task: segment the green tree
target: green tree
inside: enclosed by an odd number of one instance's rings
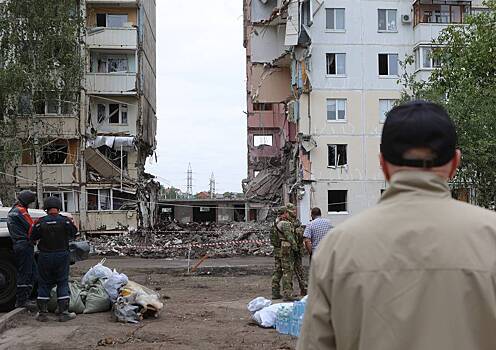
[[[84,71],[81,52],[80,39],[83,34],[84,24],[79,8],[79,2],[75,0],[4,0],[0,5],[0,170],[0,184],[0,197],[11,197],[11,180],[4,173],[11,172],[23,149],[31,151],[37,163],[41,162],[41,145],[51,140],[41,138],[38,134],[39,129],[47,127],[39,115],[43,113],[42,108],[47,100],[56,100],[65,105],[69,104],[74,115],[78,113],[78,98]],[[31,130],[22,130],[24,136],[20,139],[19,128],[25,129],[25,125],[32,125]],[[20,118],[30,121],[20,125]],[[51,138],[56,138],[56,131]]]
[[[430,100],[443,104],[454,120],[458,131],[459,146],[463,153],[462,166],[453,182],[454,186],[475,189],[475,201],[480,205],[494,209],[496,196],[496,1],[492,0],[485,3],[491,11],[471,16],[466,21],[466,25],[448,26],[433,43],[436,48],[431,56],[440,63],[440,68],[434,70],[427,81],[420,81],[415,74],[408,73],[408,66],[413,63],[413,57],[408,57],[403,64],[404,72],[401,81],[404,87],[403,99],[417,98]]]

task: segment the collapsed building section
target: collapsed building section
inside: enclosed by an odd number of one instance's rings
[[[310,90],[310,82],[307,73],[310,39],[305,27],[311,19],[311,2],[294,0],[244,0],[244,46],[246,50],[247,78],[247,106],[248,154],[248,177],[243,183],[246,196],[253,206],[268,205],[277,206],[289,201],[296,202],[299,188],[304,180],[306,162],[300,163],[298,159],[301,152],[298,144],[299,102],[300,95]]]
[[[80,92],[70,96],[47,96],[44,100],[34,99],[35,117],[21,119],[19,136],[29,143],[34,139],[44,140],[36,157],[32,152],[33,146],[26,146],[16,170],[16,189],[35,189],[44,196],[55,195],[62,199],[63,210],[73,214],[83,232],[122,231],[134,228],[152,226],[158,210],[157,203],[158,184],[145,171],[145,160],[154,153],[156,145],[156,99],[155,0],[86,0],[80,2],[81,10],[85,17],[86,33],[83,46],[84,82]]]

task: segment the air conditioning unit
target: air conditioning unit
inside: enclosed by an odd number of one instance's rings
[[[404,14],[400,17],[402,18],[402,23],[411,23],[412,21],[412,16],[409,14]]]

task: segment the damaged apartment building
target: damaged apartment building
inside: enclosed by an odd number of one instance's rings
[[[42,146],[42,156],[38,162],[27,152],[23,153],[21,162],[16,168],[16,189],[36,189],[36,183],[41,183],[43,196],[56,195],[62,199],[64,211],[73,213],[82,231],[92,232],[127,229],[153,225],[156,209],[158,186],[144,168],[146,159],[153,154],[156,144],[156,69],[155,0],[87,0],[79,2],[86,21],[86,28],[84,57],[85,65],[85,83],[79,95],[79,112],[75,112],[71,105],[64,102],[64,98],[57,96],[47,100],[36,112],[38,119],[43,121],[45,137],[52,137],[51,141]]]
[[[378,161],[380,138],[385,116],[400,97],[402,88],[398,81],[402,73],[400,63],[407,56],[413,55],[415,63],[408,70],[421,80],[427,79],[438,63],[429,56],[435,48],[433,41],[445,27],[452,25],[462,25],[469,15],[485,10],[482,1],[430,0],[244,0],[244,41],[247,59],[248,151],[248,179],[244,182],[248,199],[269,203],[277,199],[297,203],[300,221],[307,223],[310,218],[310,207],[320,207],[324,215],[336,224],[376,203],[387,186]]]

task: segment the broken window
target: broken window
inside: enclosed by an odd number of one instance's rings
[[[119,104],[109,104],[109,123],[119,124]]]
[[[106,106],[103,104],[98,104],[97,107],[97,119],[98,123],[102,123],[106,118]]]
[[[50,143],[52,144],[45,145],[42,150],[42,164],[64,164],[66,160],[68,152],[68,146],[65,142],[64,144],[60,143]]]
[[[327,99],[327,121],[345,121],[346,119],[346,99]]]
[[[343,144],[336,144],[332,145],[328,145],[328,167],[332,167],[343,166],[347,165],[347,145]]]
[[[379,9],[378,12],[378,31],[396,32],[397,30],[397,10],[395,9]]]
[[[128,70],[128,60],[126,56],[111,56],[113,57],[108,57],[108,73],[115,72],[127,72]]]
[[[111,202],[110,189],[100,189],[99,192],[99,210],[111,210]]]
[[[397,76],[398,74],[398,54],[379,54],[378,56],[379,70],[379,75],[384,76]]]
[[[254,135],[253,137],[254,141],[254,145],[255,147],[264,146],[272,146],[273,144],[273,136],[271,135]]]
[[[121,104],[120,107],[120,111],[121,119],[120,123],[123,124],[127,124],[128,120],[127,117],[127,113],[128,109],[127,108],[127,104]]]
[[[342,75],[346,74],[346,64],[345,62],[346,58],[346,54],[344,53],[328,53],[327,52],[326,57],[327,75]]]
[[[254,103],[253,106],[253,110],[256,111],[270,111],[273,109],[272,104],[273,103]]]
[[[98,190],[96,189],[90,189],[88,190],[87,191],[87,209],[90,210],[98,210]]]
[[[347,212],[347,190],[329,190],[328,193],[328,212],[330,213],[343,212]]]
[[[128,153],[129,152],[125,151],[116,150],[105,145],[98,147],[98,150],[116,166],[121,169],[121,160],[122,162],[122,168],[127,170],[128,166]]]
[[[345,9],[343,8],[327,8],[326,11],[326,29],[331,30],[341,30],[341,31],[345,30]]]
[[[301,10],[301,18],[302,24],[306,25],[307,26],[311,26],[313,23],[313,17],[312,0],[308,0],[305,2],[303,2]]]
[[[118,190],[113,189],[112,192],[112,206],[113,210],[125,210],[130,209],[135,207],[135,194]]]

